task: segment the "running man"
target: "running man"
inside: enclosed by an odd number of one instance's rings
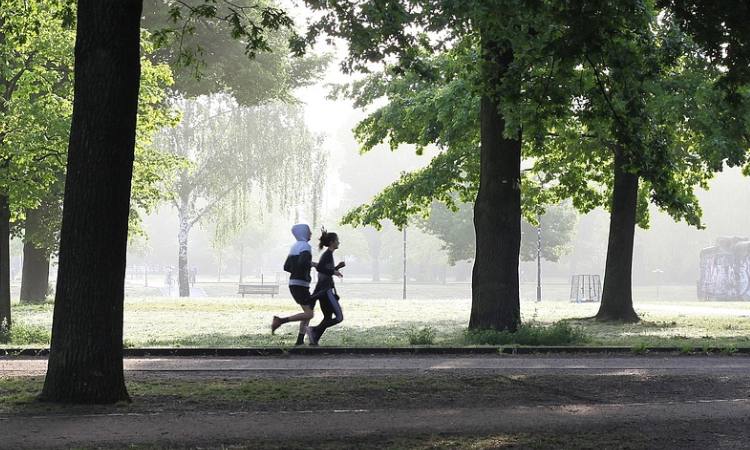
[[[298,336],[295,345],[302,345],[304,341],[304,336],[310,320],[313,318],[315,301],[310,294],[310,269],[316,264],[312,262],[311,247],[309,241],[312,235],[310,228],[307,224],[295,224],[291,230],[296,240],[292,246],[284,265],[284,270],[290,273],[289,284],[290,293],[297,304],[301,306],[303,312],[287,317],[273,316],[271,327],[272,334],[284,323],[300,321]]]

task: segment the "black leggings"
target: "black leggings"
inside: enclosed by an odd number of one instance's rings
[[[318,325],[314,327],[318,339],[322,336],[326,329],[343,321],[343,313],[334,289],[328,289],[328,290],[313,294],[313,298],[320,300],[320,306],[324,317]]]

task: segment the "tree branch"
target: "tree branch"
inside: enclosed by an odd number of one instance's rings
[[[597,84],[607,104],[615,119],[620,125],[624,127],[624,124],[619,115],[615,109],[606,91],[604,84],[599,75],[599,71],[598,70],[590,58],[586,51],[584,54],[587,61],[591,67],[594,72],[595,77],[597,81]]]
[[[195,218],[191,221],[189,223],[191,227],[196,223],[204,216],[218,205],[220,201],[224,199],[227,195],[237,187],[237,182],[223,191],[217,196],[215,198],[212,203],[204,207],[201,211],[197,213]]]
[[[30,69],[30,65],[36,53],[34,50],[28,56],[22,67],[7,83],[5,92],[3,98],[6,102],[10,101],[11,97],[17,86],[18,81],[24,73]]]

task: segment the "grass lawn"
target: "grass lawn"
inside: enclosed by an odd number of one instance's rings
[[[212,347],[291,346],[297,334],[297,324],[283,325],[273,337],[269,328],[272,315],[289,315],[300,311],[282,288],[281,296],[276,298],[204,297],[200,298],[126,297],[124,334],[127,347]],[[523,321],[546,325],[563,320],[583,330],[588,345],[659,346],[696,346],[739,347],[750,346],[750,302],[659,301],[640,300],[636,298],[636,309],[643,320],[637,324],[604,324],[581,319],[595,314],[599,304],[577,304],[566,301],[546,301],[539,303],[523,299],[521,305]],[[327,331],[320,344],[331,346],[404,346],[414,342],[431,343],[435,345],[466,345],[464,331],[468,322],[470,303],[465,287],[411,286],[412,298],[408,300],[395,299],[400,291],[400,286],[354,285],[341,288],[345,322]],[[6,347],[43,346],[48,343],[53,304],[47,303],[40,305],[13,305],[15,328],[10,341],[1,345]],[[391,298],[376,298],[381,291]],[[320,320],[319,314],[312,322]]]

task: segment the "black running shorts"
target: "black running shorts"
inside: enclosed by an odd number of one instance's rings
[[[298,286],[293,285],[289,286],[290,292],[296,303],[300,305],[304,305],[314,307],[316,300],[312,298],[308,287]]]

